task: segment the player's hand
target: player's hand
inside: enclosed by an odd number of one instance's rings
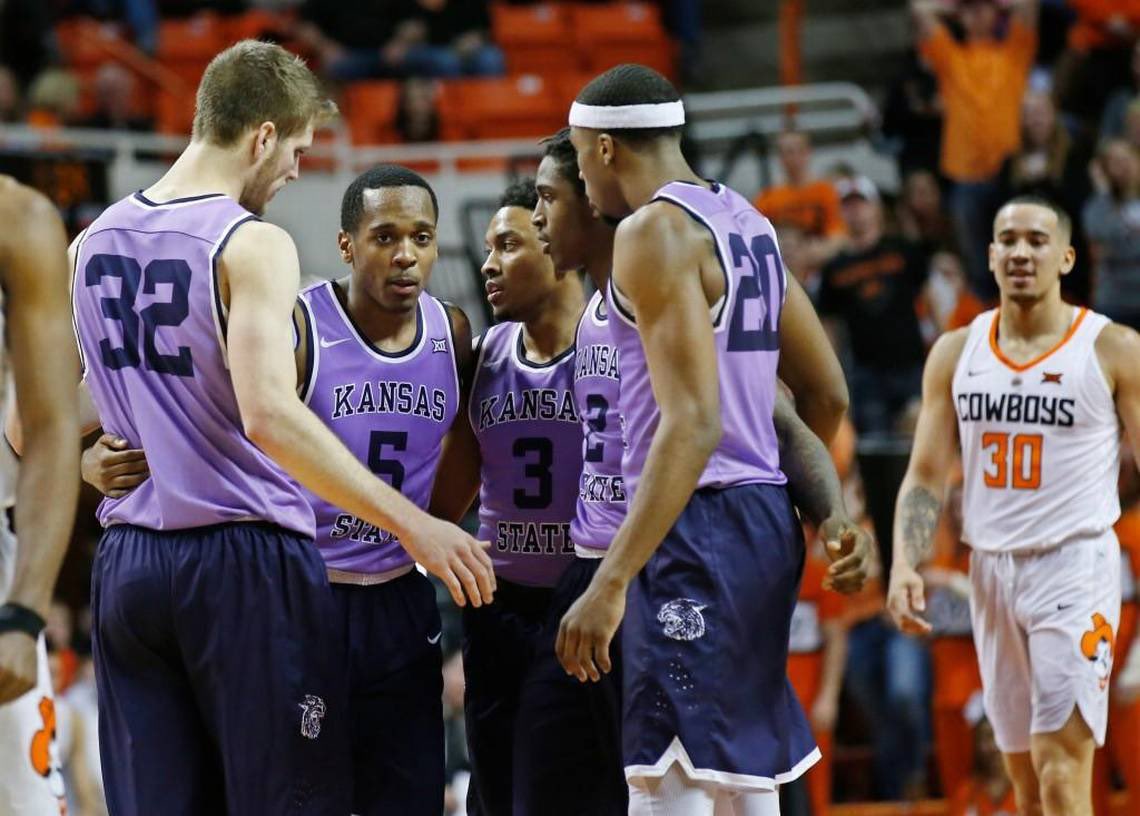
[[[0,705],[5,704],[25,694],[34,688],[36,684],[38,667],[37,640],[23,631],[12,631],[0,634]]]
[[[487,551],[491,543],[477,540],[455,525],[432,517],[424,513],[422,521],[412,533],[401,536],[401,543],[409,554],[426,569],[442,581],[458,606],[464,607],[469,599],[475,608],[492,602],[496,584],[492,561]]]
[[[872,537],[865,529],[846,516],[837,514],[826,519],[820,527],[819,534],[825,544],[826,553],[831,562],[823,582],[825,588],[848,594],[856,592],[862,588],[870,569],[874,544]]]
[[[129,449],[127,441],[111,434],[104,433],[81,456],[81,471],[83,480],[110,498],[121,498],[148,478],[150,474],[144,451],[140,449]]]
[[[917,571],[909,565],[896,562],[892,566],[888,593],[887,606],[893,620],[900,630],[906,633],[920,635],[929,634],[932,630],[931,624],[921,617],[921,613],[925,611],[924,588],[923,580]]]
[[[600,584],[595,579],[587,589],[574,603],[562,618],[555,646],[558,658],[565,671],[582,682],[599,680],[602,674],[612,671],[609,649],[624,614],[626,593],[624,587]]]
[[[813,730],[820,732],[829,732],[834,729],[838,715],[838,701],[825,695],[819,695],[811,708],[810,719]]]

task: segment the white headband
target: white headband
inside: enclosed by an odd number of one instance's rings
[[[686,123],[683,102],[678,100],[673,102],[614,106],[588,105],[573,101],[569,115],[569,125],[601,130],[610,129],[661,128],[678,126]]]

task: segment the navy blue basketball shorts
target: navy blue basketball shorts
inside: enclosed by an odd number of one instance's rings
[[[99,697],[99,733],[105,791],[112,816],[200,816],[204,814],[345,816],[350,806],[346,663],[324,565],[312,541],[268,524],[241,523],[166,532],[117,525],[105,531],[95,558],[92,581],[93,645]]]
[[[463,634],[463,659],[465,678],[465,722],[471,773],[467,802],[469,816],[529,816],[513,810],[515,734],[522,685],[533,659],[539,635],[545,630],[552,594],[552,589],[514,584],[499,578],[493,604],[476,608],[469,605],[462,610]]]
[[[724,489],[699,489],[629,590],[623,636],[623,753],[627,780],[660,777],[677,761],[690,779],[742,791],[768,791],[803,774],[820,757],[809,724],[786,677],[789,631],[805,557],[801,530],[784,486],[753,484]]]
[[[566,569],[553,593],[546,624],[536,643],[532,662],[521,684],[514,748],[514,816],[624,816],[628,811],[628,788],[624,777],[621,750],[621,675],[620,634],[611,645],[612,671],[596,683],[584,682],[566,674],[558,661],[554,649],[561,618],[588,586],[601,559],[576,558]]]
[[[425,576],[416,570],[381,585],[363,586],[333,583],[332,591],[349,662],[349,706],[353,783],[352,812],[358,816],[439,816],[444,806],[445,769],[442,682],[441,621],[433,586]]]

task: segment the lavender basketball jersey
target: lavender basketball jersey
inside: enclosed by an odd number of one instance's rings
[[[102,525],[125,523],[153,529],[181,529],[242,520],[263,520],[312,537],[314,517],[301,488],[245,437],[226,357],[225,310],[218,293],[214,264],[229,238],[243,222],[256,218],[233,200],[218,194],[154,204],[138,193],[113,204],[90,225],[79,245],[73,287],[75,321],[86,381],[104,429],[127,440],[131,448],[145,448],[152,476],[121,499],[104,499],[98,513]]]
[[[417,309],[417,334],[409,349],[401,353],[384,353],[363,337],[343,308],[330,282],[322,282],[305,289],[300,296],[308,317],[311,372],[308,377],[304,398],[308,405],[359,459],[418,506],[427,509],[444,438],[458,412],[459,386],[450,323],[443,304],[427,293],[421,293]],[[411,558],[392,534],[309,494],[316,520],[316,542],[329,568],[362,574],[380,574],[412,563]]]
[[[579,554],[589,557],[603,555],[626,513],[626,496],[622,472],[623,438],[619,402],[620,381],[618,352],[612,338],[604,298],[600,292],[595,293],[580,321],[577,332],[574,389],[577,410],[582,422],[583,440],[583,464],[576,513],[571,529],[571,537]]]
[[[714,182],[711,189],[695,184],[674,181],[659,189],[652,200],[676,204],[709,230],[714,240],[717,256],[725,276],[725,294],[710,311],[714,330],[723,437],[700,477],[698,487],[724,488],[751,483],[783,484],[787,481],[780,468],[773,418],[779,350],[779,319],[786,291],[785,273],[771,223],[737,192]],[[608,302],[611,308],[611,331],[620,354],[621,382],[620,410],[625,422],[627,447],[622,466],[628,494],[633,497],[660,415],[652,390],[645,356],[630,307],[611,278]]]
[[[480,445],[482,463],[478,538],[492,542],[491,553],[497,575],[511,582],[534,586],[552,587],[575,555],[569,528],[575,514],[578,481],[582,464],[582,434],[573,394],[574,347],[548,363],[538,365],[525,360],[521,323],[504,323],[490,327],[481,340],[469,409],[471,423]]]

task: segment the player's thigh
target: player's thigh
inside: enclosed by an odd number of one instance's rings
[[[661,777],[639,777],[629,782],[629,816],[722,816],[717,811],[717,788],[691,781],[678,764],[674,763]]]
[[[1096,746],[1091,729],[1079,710],[1074,708],[1069,718],[1061,728],[1053,732],[1033,734],[1031,740],[1031,755],[1033,766],[1040,784],[1044,784],[1044,777],[1057,767],[1066,777],[1087,783],[1091,778],[1091,767]]]

